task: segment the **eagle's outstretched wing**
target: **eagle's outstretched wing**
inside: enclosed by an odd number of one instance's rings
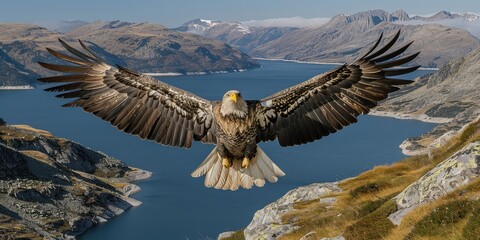
[[[56,97],[63,98],[75,98],[77,99],[63,106],[68,107],[82,107],[85,111],[90,112],[107,121],[121,130],[139,136],[143,139],[149,139],[167,145],[189,148],[194,139],[208,143],[216,143],[215,126],[213,122],[212,103],[193,94],[157,80],[149,76],[143,75],[119,66],[116,68],[106,63],[79,41],[84,53],[70,46],[59,38],[60,42],[71,55],[46,48],[51,54],[63,60],[74,64],[66,65],[61,65],[39,62],[41,66],[51,70],[71,73],[67,75],[39,78],[40,82],[69,83],[46,89],[46,91],[68,91]]]
[[[376,50],[382,38],[383,33],[376,43],[367,53],[351,64],[346,64],[332,71],[318,75],[306,81],[260,100],[257,107],[257,119],[258,129],[257,142],[275,140],[277,137],[281,146],[289,146],[307,143],[336,132],[346,126],[356,122],[358,115],[368,113],[370,109],[376,106],[378,101],[385,99],[388,93],[398,90],[395,86],[409,83],[413,81],[391,78],[390,76],[402,75],[417,70],[419,66],[404,68],[393,68],[409,62],[417,56],[419,52],[397,59],[393,59],[401,54],[410,46],[411,42],[396,50],[386,53],[395,43],[400,35],[399,30],[394,37],[380,49]]]

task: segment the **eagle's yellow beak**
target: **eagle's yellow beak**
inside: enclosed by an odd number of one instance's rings
[[[236,103],[237,101],[237,94],[236,93],[232,93],[230,96],[230,99],[234,102]]]

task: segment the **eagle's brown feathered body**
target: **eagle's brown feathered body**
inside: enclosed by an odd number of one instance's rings
[[[225,157],[234,160],[242,160],[246,157],[254,159],[256,150],[256,142],[257,130],[255,114],[256,104],[251,104],[247,107],[246,116],[242,118],[230,115],[224,116],[220,113],[221,102],[213,105],[213,111],[215,122],[217,126],[217,148],[225,148],[225,151],[219,151],[222,157]]]
[[[260,142],[277,140],[281,146],[291,146],[311,142],[333,133],[357,121],[358,115],[367,113],[390,93],[399,89],[397,85],[407,84],[412,81],[390,77],[415,71],[419,66],[403,68],[394,68],[413,60],[419,53],[404,56],[400,56],[412,42],[394,50],[389,51],[398,39],[400,31],[392,39],[379,48],[383,36],[362,56],[352,63],[343,65],[329,72],[315,76],[308,80],[260,100],[247,101],[242,98],[240,92],[233,90],[226,93],[221,101],[212,102],[153,78],[119,66],[115,67],[109,65],[79,41],[84,51],[80,51],[60,40],[61,43],[70,54],[48,49],[51,54],[73,64],[61,65],[39,62],[43,67],[56,71],[70,73],[66,75],[41,78],[42,82],[68,83],[46,89],[48,91],[67,91],[56,97],[76,99],[63,106],[70,107],[80,107],[107,121],[121,130],[166,145],[189,148],[194,140],[217,145],[201,165],[191,175],[196,177],[205,175],[205,186],[220,189],[236,190],[240,187],[264,186],[265,180],[276,182],[284,174],[262,150],[256,145]]]

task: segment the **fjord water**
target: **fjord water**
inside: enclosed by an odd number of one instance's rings
[[[389,118],[369,116],[361,116],[358,123],[347,127],[339,132],[309,144],[286,148],[281,148],[277,142],[261,143],[260,145],[267,154],[287,174],[274,184],[267,184],[262,188],[232,192],[205,188],[203,184],[203,178],[194,179],[189,175],[204,159],[212,149],[212,145],[194,143],[192,148],[188,150],[164,146],[118,131],[107,123],[77,108],[59,108],[66,100],[53,98],[54,94],[36,90],[0,91],[0,116],[11,124],[27,124],[36,128],[48,130],[57,136],[71,139],[93,149],[98,150],[123,161],[129,165],[153,172],[153,177],[137,183],[143,190],[132,197],[143,202],[141,206],[133,208],[108,222],[87,231],[80,239],[215,239],[220,232],[243,228],[249,223],[256,210],[277,199],[293,188],[317,182],[334,181],[354,176],[377,165],[392,163],[404,157],[398,147],[405,138],[419,135],[431,129],[436,125],[412,120],[400,120]],[[335,67],[334,65],[322,65],[272,61],[260,61],[264,67],[250,71],[224,74],[193,76],[165,77],[161,79],[171,84],[188,90],[210,100],[219,100],[226,91],[232,89],[240,90],[245,99],[259,99]],[[417,71],[404,77],[410,79],[432,71]],[[39,89],[47,88],[40,84]]]

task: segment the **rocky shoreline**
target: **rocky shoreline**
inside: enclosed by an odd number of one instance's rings
[[[20,86],[0,86],[0,90],[27,90],[34,89],[34,87],[30,85],[22,85]]]
[[[435,117],[431,117],[425,114],[412,114],[393,112],[392,112],[372,110],[367,114],[374,116],[388,117],[405,120],[412,119],[412,120],[416,120],[424,122],[441,124],[443,123],[447,123],[453,120],[453,118]]]
[[[150,172],[128,166],[118,160],[65,139],[56,137],[46,131],[40,130],[24,125],[6,125],[4,121],[0,119],[0,237],[8,239],[70,239],[81,234],[96,224],[107,221],[113,217],[122,213],[130,207],[139,206],[141,202],[130,197],[134,193],[139,192],[140,188],[130,182],[151,177]]]

